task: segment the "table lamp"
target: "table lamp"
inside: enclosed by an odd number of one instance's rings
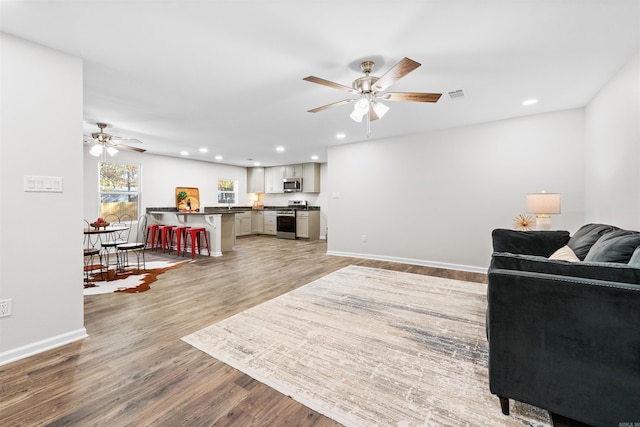
[[[561,213],[561,195],[558,193],[548,193],[544,192],[538,193],[531,193],[526,195],[526,208],[527,212],[536,215],[536,230],[551,230],[551,221],[550,214],[557,214]]]

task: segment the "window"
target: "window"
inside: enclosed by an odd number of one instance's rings
[[[218,204],[235,204],[237,199],[236,188],[236,181],[227,179],[218,179]]]
[[[107,215],[114,214],[120,217],[125,214],[130,215],[135,221],[139,216],[139,198],[140,186],[139,188],[140,168],[138,164],[122,164],[101,162],[99,166],[100,180],[100,216],[104,218]]]

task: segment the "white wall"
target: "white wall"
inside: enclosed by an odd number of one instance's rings
[[[179,158],[168,157],[122,150],[108,161],[140,164],[142,172],[141,191],[141,213],[145,212],[146,207],[175,207],[175,187],[195,187],[199,189],[201,207],[217,206],[217,182],[219,178],[238,180],[238,206],[247,206],[251,204],[247,197],[246,168]],[[99,159],[89,154],[89,146],[85,146],[84,155],[84,175],[85,185],[83,214],[86,219],[93,220],[99,216],[99,206],[98,187],[99,183],[98,168]]]
[[[80,59],[0,33],[0,116],[3,122],[0,131],[0,235],[0,299],[12,299],[12,316],[0,318],[0,365],[86,336],[83,324],[83,307],[82,214],[83,175],[82,166],[82,64]],[[23,175],[62,176],[64,193],[27,193],[23,191]]]
[[[585,216],[586,222],[596,222],[612,224],[624,228],[640,230],[640,152],[640,53],[635,56],[603,87],[586,108],[586,137]]]
[[[348,255],[485,272],[491,256],[491,231],[495,228],[512,228],[514,216],[525,212],[525,194],[543,190],[562,193],[562,214],[552,217],[552,228],[575,230],[583,223],[583,178],[584,110],[578,109],[494,122],[448,130],[332,147],[329,151],[329,179],[328,186],[330,218],[329,225],[329,254]]]

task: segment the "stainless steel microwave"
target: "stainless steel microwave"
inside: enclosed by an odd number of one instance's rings
[[[296,192],[302,192],[302,178],[285,178],[283,184],[283,188],[285,193]]]

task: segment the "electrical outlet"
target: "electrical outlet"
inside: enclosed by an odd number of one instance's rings
[[[362,243],[367,242],[367,235],[365,234],[363,234],[361,238],[361,241],[364,242]]]
[[[11,315],[11,299],[6,299],[8,300],[0,300],[0,317],[6,317]]]

